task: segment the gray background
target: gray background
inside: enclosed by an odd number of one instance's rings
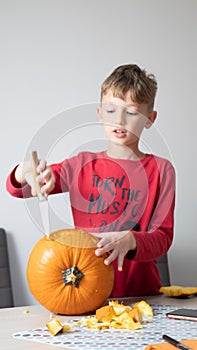
[[[100,86],[105,77],[119,64],[136,63],[156,75],[159,84],[159,88],[155,106],[158,111],[158,118],[154,128],[144,135],[143,147],[156,154],[167,157],[174,163],[177,175],[177,195],[175,225],[175,239],[169,253],[170,272],[172,284],[197,286],[196,251],[197,244],[196,223],[196,201],[197,195],[196,176],[197,168],[195,154],[197,148],[196,127],[196,109],[197,51],[196,47],[197,37],[197,24],[196,20],[197,0],[73,0],[32,0],[0,1],[0,116],[1,120],[0,157],[0,177],[1,181],[0,192],[1,203],[0,210],[0,226],[7,230],[10,262],[15,305],[23,305],[35,302],[28,289],[26,278],[26,268],[28,257],[34,244],[42,235],[35,213],[31,213],[34,199],[29,202],[13,198],[5,191],[5,180],[11,169],[26,156],[27,151],[36,137],[43,133],[43,145],[48,145],[52,134],[57,132],[57,143],[53,139],[52,148],[47,154],[49,160],[58,161],[63,157],[87,146],[93,149],[93,142],[96,137],[98,147],[105,146],[104,135],[97,124],[83,127],[86,114],[96,122],[94,110],[99,100]],[[51,200],[51,208],[59,213],[53,223],[54,227],[60,227],[65,213],[62,205],[68,204],[67,197],[58,196]],[[66,131],[72,129],[68,110],[74,113],[74,122],[76,129],[71,131],[67,137],[62,130],[56,131],[55,126],[63,112]],[[65,222],[72,225],[68,206]]]

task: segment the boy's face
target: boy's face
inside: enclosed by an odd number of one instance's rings
[[[110,89],[103,97],[100,105],[97,109],[98,116],[100,121],[104,124],[104,128],[107,138],[111,141],[127,146],[137,143],[139,139],[144,128],[149,128],[155,120],[157,115],[156,111],[150,111],[148,104],[138,104],[132,100],[129,91],[125,97],[125,101],[117,97],[114,97],[113,93]]]

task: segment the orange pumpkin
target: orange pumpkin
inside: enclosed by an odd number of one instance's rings
[[[30,255],[27,267],[27,279],[30,290],[33,295],[38,302],[53,313],[67,315],[77,315],[95,311],[99,307],[103,304],[110,295],[113,287],[114,279],[113,265],[105,266],[104,261],[106,254],[100,257],[95,256],[95,247],[98,240],[82,230],[66,229],[52,232],[48,240],[45,236],[37,242]]]

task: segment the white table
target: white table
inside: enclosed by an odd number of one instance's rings
[[[0,349],[5,350],[37,350],[35,349],[44,350],[49,349],[53,350],[60,349],[68,349],[68,348],[45,344],[13,338],[12,334],[18,332],[25,330],[29,330],[37,328],[43,328],[50,319],[50,312],[39,305],[35,305],[33,306],[29,306],[19,307],[0,309]],[[170,305],[180,307],[193,308],[197,308],[197,297],[193,297],[185,299],[171,298],[162,295],[162,296],[147,297],[133,298],[124,299],[123,302],[125,304],[129,304],[138,300],[145,300],[150,303],[154,304],[163,305]],[[69,316],[58,316],[57,317],[60,321],[64,322],[73,318]],[[29,313],[25,314],[25,310],[29,310]]]

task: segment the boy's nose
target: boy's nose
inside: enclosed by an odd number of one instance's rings
[[[115,124],[123,126],[123,124],[124,126],[126,121],[125,118],[125,113],[123,109],[118,109],[120,110],[117,110],[115,118]]]

